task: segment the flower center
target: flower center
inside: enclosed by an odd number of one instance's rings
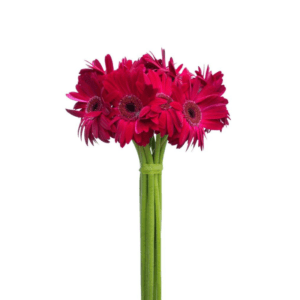
[[[129,120],[136,120],[138,117],[140,112],[143,107],[143,105],[140,99],[137,97],[133,95],[126,95],[126,96],[122,98],[119,104],[119,110],[122,117]]]
[[[199,107],[195,102],[191,101],[187,101],[183,106],[183,112],[186,119],[189,123],[192,126],[198,126],[201,120],[201,112]]]
[[[167,100],[167,102],[166,103],[161,105],[160,107],[164,110],[170,109],[172,107],[169,105],[172,101],[173,103],[173,99],[169,96],[163,93],[159,93],[155,95],[157,96],[155,97]]]
[[[102,107],[102,99],[100,97],[96,96],[95,96],[91,98],[88,103],[86,107],[86,113],[89,113],[95,111],[101,111]]]

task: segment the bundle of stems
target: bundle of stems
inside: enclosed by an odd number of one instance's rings
[[[152,137],[148,145],[144,147],[134,143],[139,157],[141,167],[140,180],[140,211],[141,267],[141,300],[161,300],[161,231],[162,209],[162,165],[165,149],[167,142],[167,136],[162,137],[158,133],[156,137]]]

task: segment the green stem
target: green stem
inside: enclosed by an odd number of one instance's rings
[[[146,220],[146,276],[145,281],[145,300],[154,300],[153,295],[154,297],[154,261],[155,255],[154,250],[155,228],[155,212],[154,183],[155,185],[154,178],[154,174],[148,174],[148,190]],[[144,149],[146,158],[147,160],[147,164],[153,164],[153,158],[150,150],[149,143]]]
[[[159,178],[160,174],[156,174],[154,177],[155,183],[155,299],[160,300],[161,298],[161,216],[160,199]],[[156,137],[156,141],[154,157],[154,163],[159,165],[160,161],[161,141],[161,137],[159,133]]]
[[[156,282],[156,298],[157,300],[161,300],[161,209],[160,205],[161,201],[160,198],[159,179],[159,175],[155,175],[155,239],[156,237],[155,242],[156,246],[155,251],[155,262],[156,270],[155,268],[156,276],[155,275]]]
[[[159,163],[160,159],[161,143],[161,137],[159,133],[156,137],[155,153],[154,154],[154,163],[157,164]]]
[[[167,140],[168,136],[166,135],[162,138],[161,145],[160,156],[159,163],[161,163],[162,164],[164,156],[165,150],[167,144]]]
[[[155,149],[155,140],[154,135],[150,140],[149,144],[151,149],[151,152],[154,153]]]
[[[161,165],[163,162],[163,161],[165,150],[167,144],[167,140],[168,136],[166,135],[162,138],[161,142],[161,146],[159,162]],[[158,181],[160,193],[160,202],[161,216],[161,220],[162,218],[162,174],[159,174],[158,177]]]
[[[153,158],[151,153],[149,144],[148,144],[144,147],[143,147],[145,152],[147,163],[148,164],[153,164]]]
[[[147,175],[145,174],[140,174],[140,228],[141,238],[140,236],[141,242],[141,300],[145,300],[145,285],[146,263],[146,216],[147,194]],[[143,147],[139,146],[134,142],[134,144],[137,150],[139,157],[140,161],[140,165],[146,164],[146,158]]]
[[[162,197],[161,174],[141,174],[140,179],[140,199],[141,245],[141,288],[142,300],[161,300],[161,223],[162,213],[161,206]],[[162,164],[167,140],[167,136],[162,137],[157,134],[156,139],[153,137],[151,141],[152,144],[142,147],[135,144],[139,157],[141,166],[145,164]]]
[[[146,226],[147,206],[148,186],[148,179],[146,174],[142,174],[142,201],[141,222],[141,236],[142,234],[141,241],[141,258],[142,286],[142,300],[145,300],[145,294],[146,274]]]

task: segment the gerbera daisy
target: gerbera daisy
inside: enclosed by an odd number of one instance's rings
[[[153,134],[153,130],[150,126],[151,122],[143,117],[150,111],[149,103],[155,98],[156,90],[153,89],[152,85],[146,84],[144,74],[141,68],[137,68],[130,71],[125,68],[122,68],[108,75],[103,84],[107,92],[107,101],[111,102],[114,108],[113,110],[115,115],[111,124],[116,124],[116,129],[115,140],[119,142],[122,148],[133,139],[138,144],[142,146],[146,146]]]
[[[225,98],[221,96],[225,90],[225,87],[221,85],[223,81],[218,81],[218,84],[209,83],[204,86],[199,78],[189,79],[189,87],[185,93],[182,103],[183,123],[182,129],[180,133],[169,138],[170,143],[177,146],[180,149],[187,140],[188,144],[188,148],[192,142],[194,147],[198,141],[198,146],[203,150],[203,141],[205,133],[205,130],[222,130],[223,126],[228,124],[229,114],[225,105],[229,102]]]
[[[72,115],[81,118],[80,124],[78,130],[82,138],[83,131],[86,144],[90,141],[92,145],[97,138],[106,143],[113,134],[114,129],[110,124],[111,117],[112,113],[110,104],[105,101],[103,97],[103,86],[96,72],[90,72],[82,71],[78,79],[78,83],[76,87],[77,91],[67,94],[67,97],[78,102],[74,106],[74,110],[66,110]]]
[[[225,92],[225,87],[226,86],[222,85],[223,79],[223,75],[220,71],[214,74],[211,73],[209,66],[207,66],[207,70],[203,69],[203,74],[201,69],[199,66],[197,71],[195,71],[196,74],[198,79],[199,79],[201,84],[201,88],[202,88],[208,84],[211,85],[211,88],[214,89],[214,93],[218,92],[220,96],[221,95]]]
[[[87,62],[88,64],[89,69],[82,69],[81,72],[90,71],[92,70],[97,72],[99,75],[103,75],[108,74],[114,71],[113,62],[111,57],[109,54],[105,56],[105,60],[106,72],[103,68],[101,64],[97,59],[93,61],[91,62],[93,63]]]
[[[154,70],[158,71],[159,74],[168,72],[168,69],[166,65],[165,55],[165,51],[164,49],[160,49],[162,50],[162,59],[156,59],[156,58],[151,51],[151,55],[147,53],[148,54],[143,55],[140,61],[145,67],[147,71],[150,70]]]
[[[158,73],[151,70],[150,69],[146,77],[153,86],[157,90],[156,99],[151,102],[150,109],[146,117],[153,122],[153,128],[157,129],[160,132],[161,136],[168,135],[172,137],[174,133],[178,133],[181,131],[182,123],[182,106],[178,103],[182,103],[183,94],[180,88],[175,85],[172,81],[172,79],[165,74],[160,75],[159,77]]]
[[[176,68],[172,57],[170,59],[168,65],[166,64],[165,51],[166,50],[162,49],[162,59],[156,59],[156,58],[152,53],[143,55],[140,61],[145,67],[146,72],[147,74],[148,70],[152,70],[156,71],[159,75],[164,74],[165,74],[169,77],[173,79],[172,80],[175,84],[180,85],[182,82],[182,74],[187,74],[192,75],[186,68],[180,73],[181,70],[183,66],[183,64],[182,64]]]
[[[131,69],[133,66],[132,60],[127,60],[126,56],[125,59],[124,57],[120,63],[119,61],[119,69],[122,69],[131,70]]]

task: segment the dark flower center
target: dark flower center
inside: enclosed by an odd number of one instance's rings
[[[163,93],[159,93],[155,95],[157,96],[155,97],[167,100],[167,102],[166,103],[161,105],[160,107],[164,110],[170,109],[172,107],[169,105],[172,101],[173,103],[173,99],[169,96]]]
[[[140,99],[134,95],[126,95],[126,96],[122,98],[119,104],[119,110],[121,115],[124,119],[131,120],[136,120],[138,117],[140,112],[143,107],[143,105]]]
[[[95,96],[91,98],[88,103],[86,107],[86,113],[88,113],[96,111],[101,111],[102,107],[102,99],[100,97],[96,96]]]
[[[133,112],[131,113],[135,112],[136,107],[135,106],[133,103],[130,103],[126,104],[126,108],[129,112]]]
[[[201,112],[199,107],[195,102],[191,101],[187,101],[183,106],[183,112],[186,119],[189,123],[192,126],[198,126],[201,120]]]
[[[188,112],[191,118],[195,118],[195,112],[191,107],[190,109],[189,107]]]

